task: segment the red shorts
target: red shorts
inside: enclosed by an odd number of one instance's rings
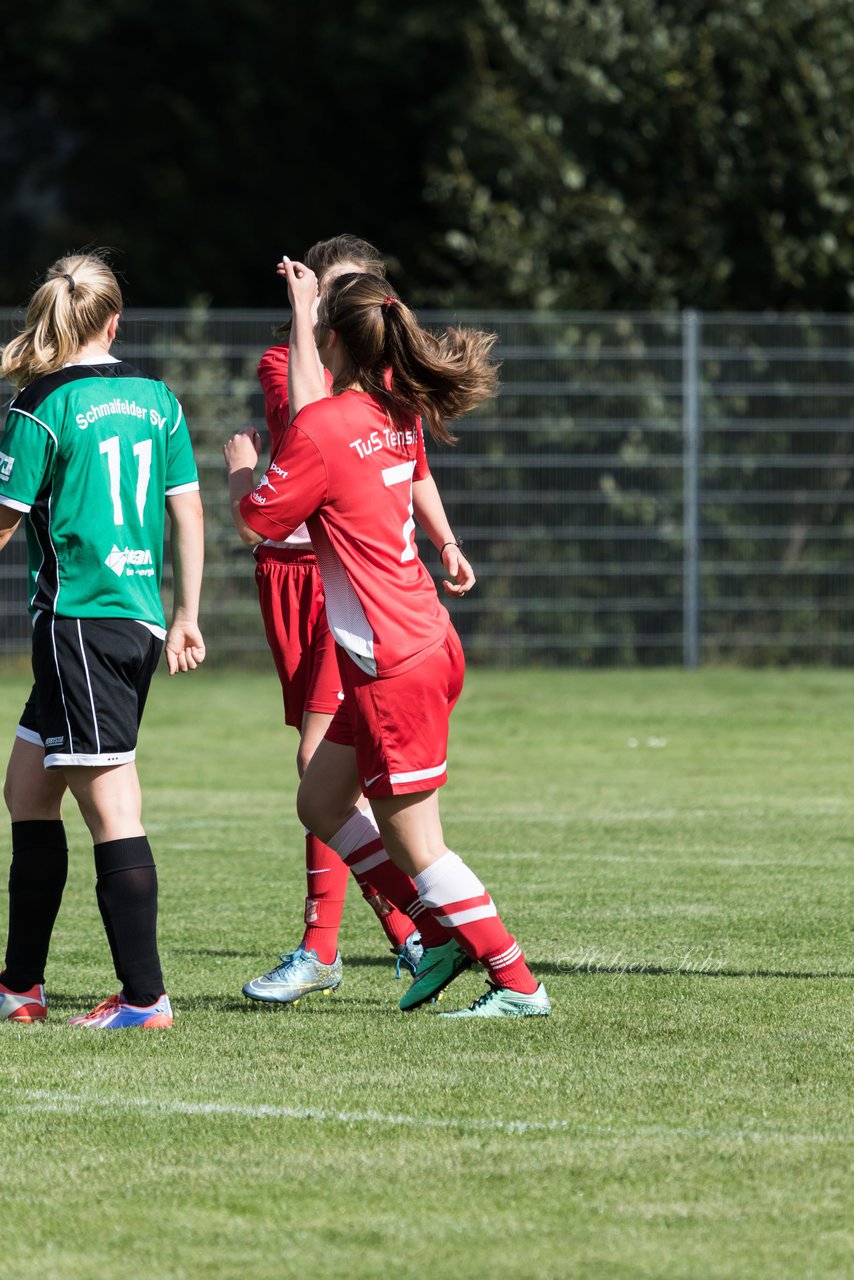
[[[358,771],[363,792],[368,798],[427,791],[443,785],[447,780],[448,718],[462,690],[465,666],[460,638],[451,624],[441,647],[419,664],[399,675],[376,679],[366,674],[339,648],[339,661],[345,698],[326,734],[328,740],[339,745],[355,747]]]
[[[334,642],[327,624],[324,595],[314,553],[260,545],[255,552],[257,561],[255,573],[265,631],[282,687],[286,723],[300,729],[305,711],[335,714],[342,702],[342,688]]]

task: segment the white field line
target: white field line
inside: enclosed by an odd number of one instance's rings
[[[371,1111],[357,1112],[278,1106],[185,1101],[178,1099],[121,1098],[43,1090],[27,1090],[23,1095],[25,1100],[16,1104],[0,1104],[1,1112],[76,1114],[87,1110],[148,1112],[157,1115],[220,1116],[254,1119],[280,1119],[326,1123],[379,1125],[383,1127],[508,1134],[561,1133],[624,1140],[658,1140],[664,1138],[744,1142],[821,1143],[850,1142],[853,1135],[846,1132],[805,1134],[775,1130],[716,1130],[699,1127],[651,1125],[628,1129],[580,1124],[568,1120],[530,1121],[472,1117],[455,1119],[384,1113]]]
[[[401,1114],[387,1114],[372,1111],[356,1112],[257,1104],[253,1105],[209,1102],[194,1102],[177,1099],[119,1098],[41,1090],[27,1090],[23,1096],[27,1100],[16,1106],[1,1106],[1,1110],[74,1113],[88,1109],[149,1111],[156,1114],[213,1116],[218,1115],[254,1119],[284,1119],[347,1124],[368,1124],[392,1127],[515,1133],[540,1132],[569,1132],[572,1126],[567,1120],[541,1121],[503,1120],[499,1118],[462,1118],[458,1120]]]

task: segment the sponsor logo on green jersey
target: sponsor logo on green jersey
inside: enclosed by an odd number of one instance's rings
[[[133,549],[126,547],[121,549],[114,544],[104,563],[117,575],[150,577],[154,575],[153,559],[151,551],[146,549]]]

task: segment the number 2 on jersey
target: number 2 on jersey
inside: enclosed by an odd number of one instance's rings
[[[409,483],[408,519],[404,524],[402,532],[403,536],[404,548],[400,556],[400,563],[406,563],[416,558],[416,551],[413,538],[415,528],[414,511],[412,496],[412,480],[415,464],[414,460],[392,467],[383,469],[381,474],[386,487],[405,483]]]
[[[100,442],[99,451],[107,456],[110,490],[115,525],[125,524],[121,496],[121,457],[120,440],[117,435]],[[136,505],[140,523],[143,519],[151,470],[151,462],[153,442],[149,439],[141,441],[133,446],[133,452],[137,459]]]

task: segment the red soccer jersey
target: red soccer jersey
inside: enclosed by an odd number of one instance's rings
[[[270,462],[274,461],[289,428],[290,414],[288,378],[289,345],[278,345],[267,350],[262,357],[258,367],[258,376],[264,394],[265,406],[265,415],[270,437]],[[286,545],[297,548],[311,549],[309,534],[305,525],[301,524],[287,539],[275,545]],[[324,371],[327,389],[327,394],[331,395],[333,378],[329,371]]]
[[[361,669],[374,676],[397,675],[432,653],[443,641],[450,617],[439,601],[432,578],[420,560],[414,538],[412,482],[429,476],[420,423],[415,419],[393,426],[382,407],[364,392],[347,391],[338,396],[308,405],[293,421],[282,446],[260,484],[239,505],[246,524],[262,537],[281,540],[303,521],[307,523],[323,580],[329,626],[336,640]]]
[[[268,349],[261,358],[257,371],[265,401],[265,416],[270,436],[270,459],[274,459],[282,443],[290,421],[290,414],[288,382],[289,345],[277,345]],[[328,394],[332,391],[332,374],[324,370]]]

